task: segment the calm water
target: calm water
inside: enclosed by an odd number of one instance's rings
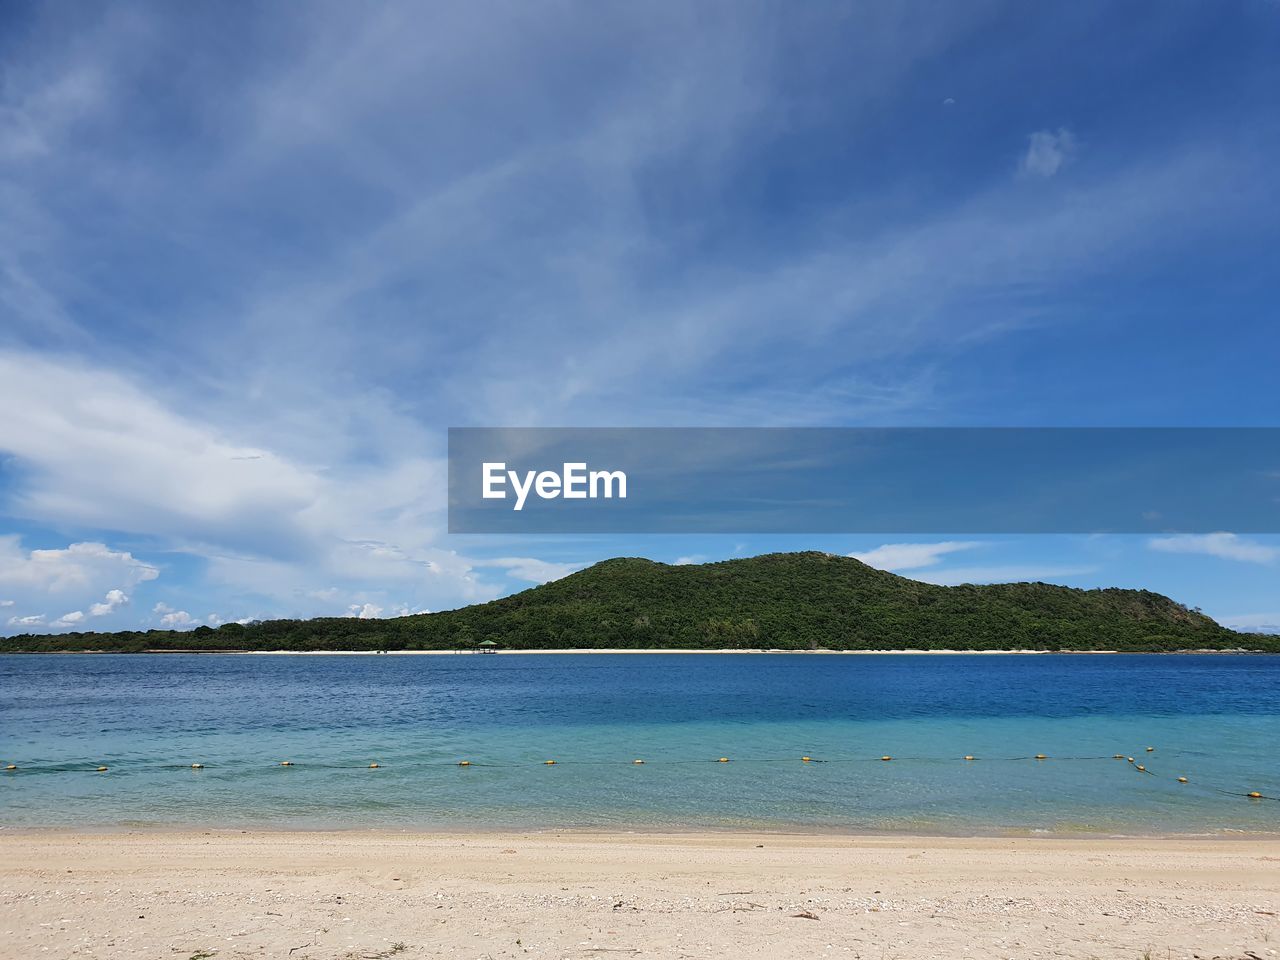
[[[0,764],[16,763],[17,773],[0,773],[0,825],[157,824],[456,827],[762,827],[955,832],[1198,832],[1280,830],[1280,802],[1223,796],[1209,787],[1280,796],[1280,656],[588,656],[0,656]],[[1159,776],[1142,775],[1126,762],[1105,759],[1118,752],[1134,756]]]

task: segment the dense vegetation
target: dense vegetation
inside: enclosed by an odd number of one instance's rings
[[[1280,651],[1280,637],[1237,633],[1164,596],[1152,592],[1120,589],[1082,590],[1040,583],[945,587],[926,584],[874,569],[854,559],[811,552],[770,555],[703,565],[671,566],[642,559],[614,558],[567,577],[499,600],[451,611],[381,620],[338,618],[280,620],[180,631],[24,635],[0,640],[2,651],[119,650],[375,650],[468,648],[491,639],[507,649],[561,648],[996,649],[1161,651],[1185,649],[1242,649]]]

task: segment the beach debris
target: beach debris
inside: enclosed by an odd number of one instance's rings
[[[812,920],[816,921],[820,918],[812,912],[806,910],[807,911],[802,911],[796,914],[791,915],[792,918],[798,918]]]

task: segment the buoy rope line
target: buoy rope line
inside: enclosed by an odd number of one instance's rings
[[[1163,780],[1170,779],[1180,784],[1191,784],[1192,780],[1186,776],[1168,777],[1157,774],[1143,762],[1156,748],[1148,746],[1136,756],[1120,753],[1110,755],[1056,756],[1041,754],[990,757],[974,755],[937,757],[884,755],[878,756],[721,757],[711,758],[604,760],[567,760],[553,759],[511,762],[458,760],[454,761],[426,761],[413,766],[510,769],[537,766],[577,765],[582,766],[625,766],[716,764],[756,764],[799,763],[807,765],[853,763],[924,763],[941,764],[959,762],[1087,762],[1124,760],[1137,773]],[[61,762],[26,767],[13,763],[0,764],[0,773],[11,775],[22,773],[109,773],[112,769],[108,765]],[[124,771],[167,770],[244,770],[249,764],[209,764],[195,762],[187,764],[126,764]],[[388,766],[378,761],[357,764],[301,763],[289,760],[274,761],[270,766],[284,768],[304,767],[323,770],[384,769]],[[1235,791],[1196,782],[1193,786],[1221,795],[1254,800],[1280,801],[1280,797],[1256,791]],[[1163,751],[1160,756],[1207,755],[1204,751]],[[259,764],[252,764],[254,769],[264,769]]]

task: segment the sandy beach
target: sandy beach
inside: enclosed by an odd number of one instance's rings
[[[1136,838],[1132,839],[874,838],[757,834],[481,834],[200,832],[82,833],[43,831],[0,835],[0,957],[142,958],[289,957],[295,960],[444,957],[461,958],[719,957],[982,958],[1269,958],[1280,948],[1280,839]]]

